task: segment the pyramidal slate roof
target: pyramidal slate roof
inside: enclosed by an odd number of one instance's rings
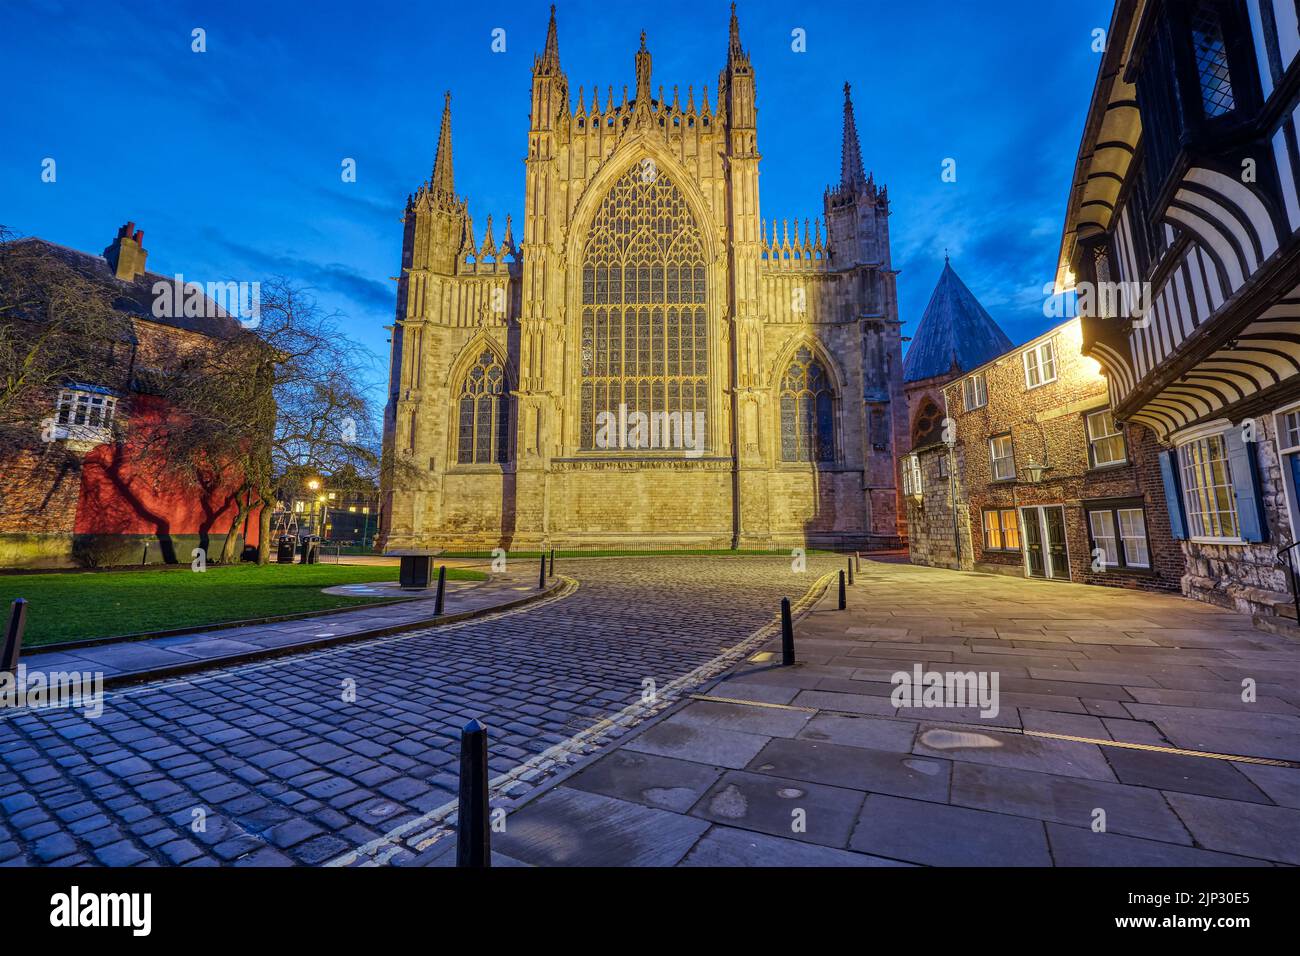
[[[981,305],[945,259],[945,266],[915,333],[904,361],[904,382],[912,382],[952,373],[954,367],[962,373],[985,363],[1012,348],[1014,344]]]

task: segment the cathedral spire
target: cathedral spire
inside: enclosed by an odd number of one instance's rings
[[[439,141],[431,179],[431,186],[434,193],[450,196],[454,196],[454,185],[451,122],[451,94],[449,90],[445,95],[444,109],[442,117]]]
[[[738,16],[736,12],[736,5],[733,1],[731,5],[731,12],[729,30],[729,43],[727,63],[727,68],[732,69],[741,61],[746,60],[740,39]]]
[[[843,89],[845,93],[842,157],[841,188],[854,189],[865,186],[866,178],[864,172],[860,145],[855,120],[850,84],[846,82]]]
[[[550,8],[550,16],[544,50],[539,65],[538,71],[558,73],[560,69],[560,64],[558,46],[557,27],[555,14],[556,6],[552,4]]]
[[[637,109],[649,109],[651,100],[651,90],[650,85],[652,62],[652,58],[646,46],[646,32],[642,30],[640,38],[640,47],[635,57],[636,86],[635,97]]]

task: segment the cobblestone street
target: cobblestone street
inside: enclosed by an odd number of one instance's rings
[[[583,560],[557,569],[581,581],[573,593],[488,618],[110,691],[98,720],[69,709],[0,713],[0,864],[249,865],[410,860],[396,832],[418,836],[422,820],[456,797],[458,732],[470,718],[481,717],[491,728],[491,772],[504,775],[641,699],[648,678],[659,688],[709,662],[771,620],[782,596],[797,599],[837,562],[810,556],[807,574],[794,575],[789,558],[698,557]],[[525,773],[510,793],[515,797],[547,779],[543,770]],[[613,726],[575,753],[623,732]],[[355,703],[344,699],[355,685]]]

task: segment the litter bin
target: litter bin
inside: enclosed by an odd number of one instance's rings
[[[296,540],[294,535],[283,535],[278,539],[277,550],[277,563],[293,564],[296,548]]]

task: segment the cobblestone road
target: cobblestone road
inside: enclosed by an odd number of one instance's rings
[[[412,826],[455,797],[459,729],[477,716],[490,726],[492,774],[505,774],[641,698],[646,677],[660,687],[701,666],[769,622],[781,597],[797,598],[839,560],[810,556],[807,574],[792,575],[789,558],[676,557],[581,561],[559,569],[581,582],[576,592],[531,608],[469,623],[428,630],[109,692],[97,720],[73,708],[0,712],[0,865],[277,865],[334,863],[367,846],[365,858],[402,862],[412,855],[395,841],[388,854],[373,853],[386,835]]]

